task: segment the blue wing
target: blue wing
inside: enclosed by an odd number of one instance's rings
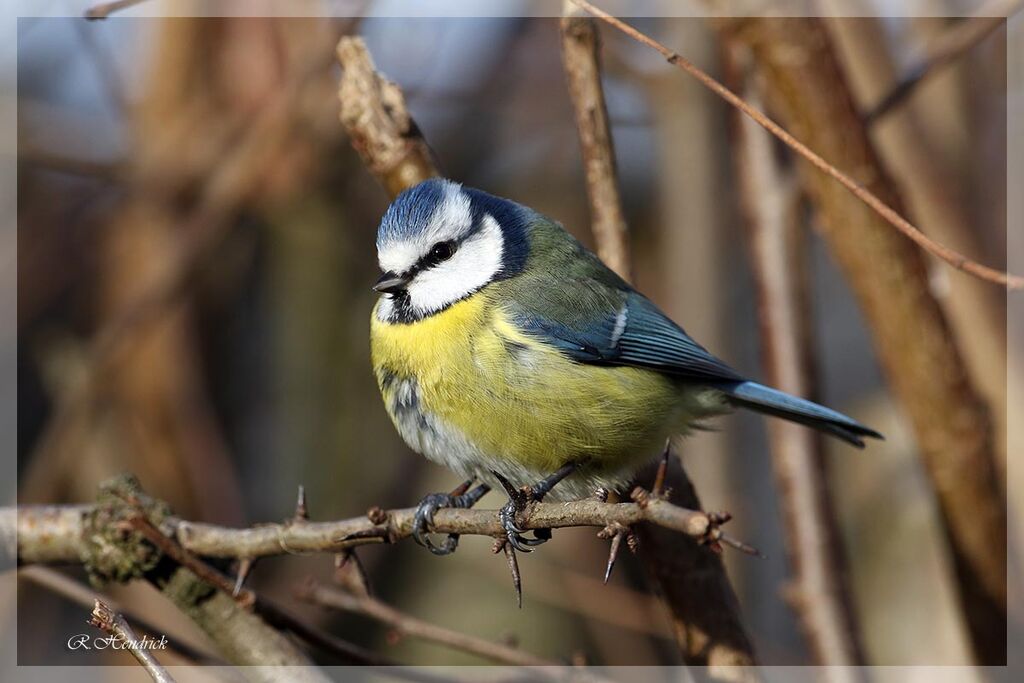
[[[702,382],[743,380],[735,371],[698,344],[645,297],[634,291],[618,291],[618,297],[607,297],[619,305],[612,307],[602,306],[596,316],[565,315],[556,320],[530,312],[519,310],[512,318],[526,332],[540,336],[575,360],[586,363],[640,366]]]
[[[644,296],[630,289],[603,289],[597,282],[597,289],[581,296],[580,290],[571,286],[561,289],[564,298],[546,302],[545,310],[552,312],[559,319],[517,306],[512,319],[526,332],[541,337],[577,362],[596,364],[643,367],[718,389],[735,405],[800,423],[830,434],[859,447],[865,446],[861,436],[882,438],[877,432],[836,411],[746,379],[697,343]],[[581,311],[596,311],[598,314],[584,315]],[[575,296],[578,300],[565,300],[566,296]]]

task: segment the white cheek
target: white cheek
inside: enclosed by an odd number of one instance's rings
[[[480,230],[462,243],[453,257],[447,261],[417,275],[408,288],[412,308],[421,315],[427,315],[440,310],[488,284],[496,275],[502,266],[503,244],[500,228],[491,215],[485,215]]]
[[[394,306],[393,301],[390,296],[386,295],[381,297],[378,304],[376,316],[379,321],[386,322],[391,321],[394,313]]]

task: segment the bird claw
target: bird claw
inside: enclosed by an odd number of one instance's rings
[[[441,508],[470,508],[490,490],[489,486],[482,484],[467,492],[472,480],[465,482],[452,493],[434,493],[426,495],[419,503],[414,514],[412,533],[414,540],[434,554],[441,556],[450,554],[456,550],[459,539],[459,534],[449,534],[441,546],[434,545],[428,535],[432,529],[434,513]]]
[[[499,520],[508,541],[512,548],[527,553],[532,552],[533,548],[549,540],[551,534],[547,534],[547,538],[541,536],[534,538],[528,538],[522,535],[529,531],[519,526],[516,521],[517,514],[523,509],[516,500],[510,499],[499,511]]]
[[[541,545],[552,538],[550,529],[534,529],[534,539],[522,536],[530,530],[520,526],[517,521],[518,514],[524,511],[529,503],[537,499],[530,489],[517,489],[506,479],[499,474],[494,473],[505,489],[510,500],[500,509],[498,514],[500,523],[505,532],[509,545],[516,550],[527,553],[532,552],[534,547]]]
[[[441,546],[436,546],[430,539],[428,535],[433,525],[433,515],[439,509],[447,507],[454,507],[456,503],[455,496],[444,493],[432,493],[424,497],[418,505],[414,517],[412,535],[416,543],[428,549],[431,553],[441,556],[454,552],[458,544],[458,534],[449,534]]]

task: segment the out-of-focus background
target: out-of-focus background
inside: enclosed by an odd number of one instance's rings
[[[93,501],[99,482],[127,469],[183,517],[241,526],[290,516],[299,484],[305,486],[314,520],[358,516],[374,505],[404,507],[457,483],[453,475],[408,450],[389,423],[368,366],[368,324],[376,275],[374,234],[388,198],[357,156],[338,122],[336,41],[344,33],[362,33],[380,70],[404,89],[410,109],[446,176],[531,205],[592,244],[578,139],[561,63],[557,18],[405,19],[117,18],[95,23],[73,18],[22,18],[18,26],[18,487],[20,504]],[[756,303],[733,163],[734,135],[727,106],[646,49],[616,33],[604,32],[604,77],[638,286],[701,342],[747,375],[761,377]],[[862,453],[830,441],[826,462],[867,657],[872,664],[962,664],[971,659],[936,505],[904,416],[886,388],[858,307],[824,246],[812,237],[811,283],[820,399],[886,434]],[[600,585],[608,544],[586,529],[560,531],[540,552],[521,557],[524,609],[516,610],[505,561],[482,538],[465,538],[455,556],[439,559],[411,543],[366,548],[361,554],[378,596],[410,613],[556,659],[578,655],[603,664],[671,664],[679,661],[668,618],[634,557],[624,554],[608,587]],[[1006,37],[1002,28],[923,86],[871,133],[918,220],[930,214],[915,193],[923,169],[935,174],[960,222],[959,246],[986,264],[1006,263]],[[786,597],[787,571],[777,496],[763,418],[738,414],[687,440],[680,453],[706,508],[732,511],[729,533],[763,550],[765,560],[726,552],[726,562],[761,659],[768,664],[804,664],[809,655]],[[859,103],[868,108],[952,21],[943,18],[828,20]],[[83,609],[26,583],[18,591],[19,663],[82,664],[83,654],[65,649],[66,635],[82,631]],[[472,656],[393,636],[377,623],[295,604],[295,609],[355,642],[419,664],[478,662]],[[112,359],[88,400],[72,401],[94,356],[98,332],[123,322],[125,306],[154,281],[170,277],[173,295],[135,313],[149,318]],[[720,35],[699,19],[636,19],[633,23],[716,75],[723,71]],[[265,559],[253,570],[252,586],[285,599],[304,576],[331,577],[329,556]],[[204,637],[145,584],[110,589],[137,612],[159,615],[204,648]],[[948,300],[961,295],[964,276],[938,267],[933,288]],[[968,359],[983,396],[1003,392],[978,356]],[[998,288],[987,289],[994,312],[1006,310]],[[117,655],[90,654],[87,661],[104,662]]]

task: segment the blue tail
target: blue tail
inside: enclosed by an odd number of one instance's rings
[[[832,435],[863,449],[865,444],[861,437],[884,438],[881,434],[838,412],[814,403],[751,381],[740,381],[716,384],[714,386],[725,394],[733,404],[802,424]]]

